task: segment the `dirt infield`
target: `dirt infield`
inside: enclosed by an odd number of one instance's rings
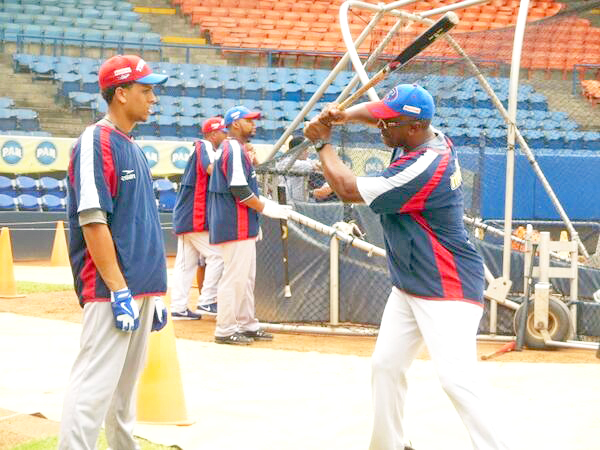
[[[281,350],[304,352],[316,352],[328,354],[353,355],[367,357],[372,353],[375,342],[375,337],[328,336],[285,333],[277,333],[274,342],[256,342],[252,346]],[[0,312],[7,312],[22,315],[80,323],[83,315],[73,291],[49,293],[32,294],[22,298],[0,300]],[[38,417],[25,415],[14,415],[11,411],[0,410],[0,449],[10,449],[19,443],[57,433],[59,424]],[[544,351],[528,350],[508,353],[495,357],[492,361],[514,362],[598,364],[594,352],[588,350],[570,349],[560,349],[552,351]],[[215,318],[206,316],[200,321],[174,321],[175,334],[179,338],[203,342],[212,342],[215,324]],[[503,345],[503,343],[487,342],[478,342],[478,352],[479,356],[491,353]],[[426,359],[428,354],[424,351],[418,358]]]

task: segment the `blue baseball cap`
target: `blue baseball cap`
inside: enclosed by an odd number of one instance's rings
[[[258,111],[251,111],[246,107],[241,105],[230,108],[225,114],[224,119],[224,123],[226,127],[232,124],[234,121],[245,118],[248,119],[257,119],[261,117],[261,113]]]
[[[375,118],[380,119],[388,119],[404,115],[412,117],[416,119],[432,119],[435,112],[435,105],[432,96],[422,87],[416,84],[399,84],[386,94],[382,101],[368,102],[366,106],[371,115]]]

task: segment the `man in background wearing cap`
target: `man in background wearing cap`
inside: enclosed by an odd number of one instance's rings
[[[192,320],[201,318],[201,313],[217,315],[217,287],[223,268],[223,261],[218,249],[210,245],[208,229],[208,186],[217,150],[226,136],[224,120],[220,117],[213,117],[205,121],[202,126],[204,138],[194,142],[194,151],[188,161],[181,181],[173,214],[174,230],[178,237],[178,246],[173,275],[171,313],[173,320]],[[198,265],[199,258],[205,259],[206,267],[196,314],[188,309],[189,293]]]
[[[102,120],[86,128],[73,147],[68,170],[68,211],[70,230],[69,253],[76,291],[83,310],[83,323],[79,354],[72,369],[63,407],[59,443],[59,449],[94,449],[104,420],[108,445],[114,449],[139,449],[133,435],[136,418],[136,383],[145,365],[147,344],[150,331],[160,330],[167,322],[167,309],[158,295],[163,295],[167,287],[166,259],[162,232],[148,164],[142,150],[129,136],[136,123],[147,120],[156,99],[152,86],[166,81],[166,75],[154,74],[142,59],[134,55],[117,55],[104,62],[99,71],[99,83],[102,95],[108,105],[108,112]]]
[[[209,186],[210,205],[209,222],[210,243],[220,248],[224,263],[223,275],[219,283],[217,295],[218,309],[215,339],[216,343],[248,345],[255,340],[272,340],[273,336],[259,327],[259,323],[255,316],[254,291],[256,264],[256,248],[255,243],[259,230],[258,212],[276,219],[287,219],[289,209],[263,197],[259,197],[258,185],[252,161],[247,149],[248,142],[256,130],[254,119],[260,118],[260,113],[250,111],[247,107],[237,106],[226,111],[224,122],[228,129],[228,137],[221,145],[220,155],[215,163]]]
[[[430,126],[435,108],[431,95],[419,85],[402,84],[392,89],[382,101],[362,103],[342,112],[332,104],[306,126],[304,135],[313,142],[322,163],[325,177],[338,196],[345,202],[365,202],[379,215],[384,232],[387,258],[393,287],[385,308],[372,360],[372,390],[374,409],[374,422],[370,449],[405,449],[402,420],[407,388],[406,373],[424,341],[435,365],[444,389],[451,399],[469,432],[474,449],[506,449],[505,445],[484,399],[485,395],[479,384],[476,362],[476,334],[483,310],[484,273],[482,259],[470,242],[463,224],[463,199],[460,170],[452,143],[440,132]],[[332,123],[344,123],[355,121],[379,127],[383,142],[394,149],[390,165],[377,177],[357,177],[339,159],[330,143]]]

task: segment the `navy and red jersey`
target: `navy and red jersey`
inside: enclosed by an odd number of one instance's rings
[[[362,198],[381,219],[389,268],[393,286],[414,296],[436,300],[464,300],[479,304],[483,303],[484,277],[483,260],[469,240],[463,222],[463,198],[461,173],[457,158],[451,142],[439,131],[432,129],[436,136],[409,153],[395,148],[390,165],[377,177],[358,177],[357,185]]]
[[[211,142],[206,140],[199,140],[193,143],[195,149],[188,161],[181,182],[173,214],[174,227],[176,235],[191,232],[199,232],[208,230],[208,220],[207,213],[209,208],[208,203],[208,185],[210,177],[207,172],[208,166],[214,162],[215,156],[215,151]]]
[[[226,242],[254,238],[258,235],[259,227],[259,214],[253,209],[247,206],[231,193],[230,188],[234,186],[247,186],[257,197],[259,194],[258,185],[254,168],[250,159],[242,144],[235,139],[229,137],[221,144],[220,153],[213,166],[212,174],[210,178],[209,187],[210,210],[209,215],[209,236],[211,245]]]
[[[99,123],[87,127],[73,147],[68,171],[68,216],[70,227],[69,252],[76,292],[82,305],[89,301],[110,301],[110,291],[102,279],[86,247],[78,217],[79,213],[89,210],[101,210],[106,213],[107,223],[113,238],[119,266],[134,297],[165,294],[167,286],[165,250],[156,202],[153,190],[150,170],[143,152],[136,143],[127,136],[114,128]]]

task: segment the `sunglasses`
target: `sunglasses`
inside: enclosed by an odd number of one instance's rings
[[[380,129],[386,129],[395,127],[399,127],[404,125],[411,124],[416,122],[416,120],[396,121],[389,121],[387,122],[382,119],[379,119],[377,123],[377,127]]]

